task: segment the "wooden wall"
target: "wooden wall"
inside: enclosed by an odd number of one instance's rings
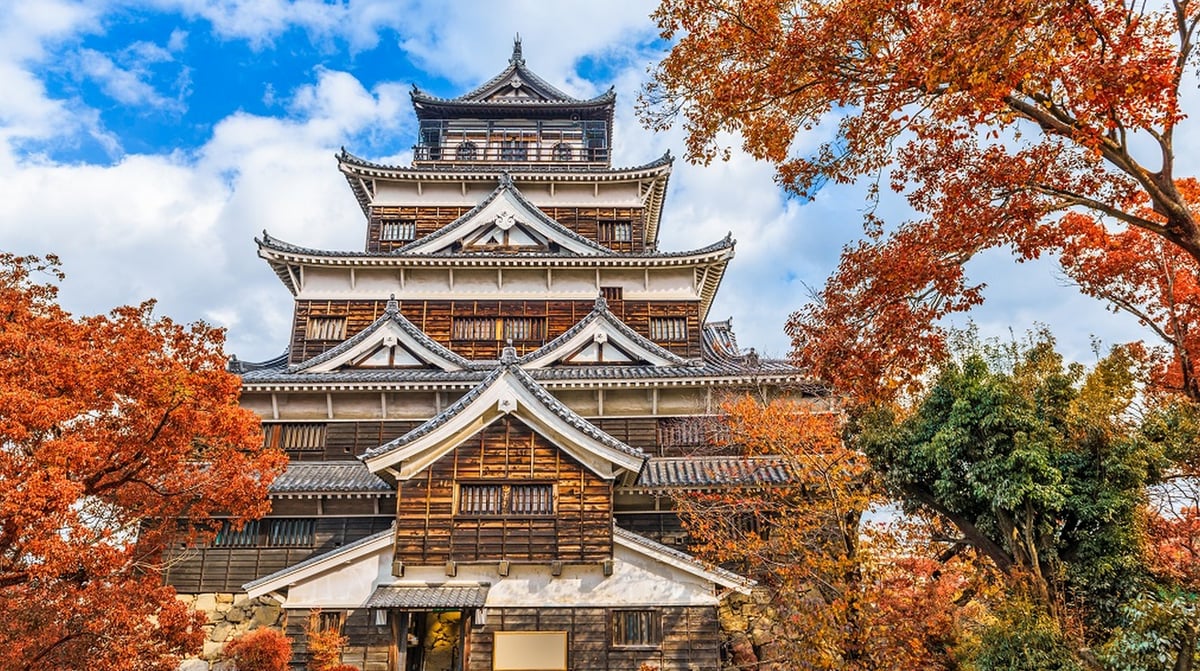
[[[467,671],[492,671],[492,634],[496,631],[539,631],[568,630],[568,668],[578,670],[604,669],[636,671],[641,664],[650,664],[664,671],[718,671],[721,637],[715,607],[672,607],[658,609],[662,614],[662,645],[655,648],[623,648],[612,645],[611,610],[602,608],[511,608],[489,609],[485,629],[471,631],[471,654],[466,667]]]
[[[575,301],[400,301],[400,312],[433,339],[470,359],[498,358],[505,343],[501,341],[456,341],[451,339],[452,317],[546,317],[546,337],[532,341],[518,341],[513,343],[519,354],[530,352],[572,327],[594,309],[595,300]],[[306,325],[309,316],[347,317],[345,335],[347,339],[366,328],[384,313],[386,302],[368,300],[344,301],[298,300],[296,306],[290,350],[290,363],[299,363],[338,345],[338,340],[306,340]],[[687,319],[687,340],[678,342],[658,342],[666,349],[686,358],[698,358],[702,355],[699,304],[694,301],[642,301],[620,300],[609,302],[609,310],[636,331],[649,338],[650,318],[675,317]]]
[[[242,584],[282,569],[311,557],[388,528],[391,516],[369,516],[365,517],[330,517],[317,519],[313,545],[309,547],[268,547],[234,548],[214,547],[180,548],[171,551],[166,560],[165,582],[181,593],[242,592]]]
[[[453,561],[542,561],[593,562],[611,558],[612,486],[514,418],[507,415],[468,439],[410,481],[403,482],[398,493],[396,557],[408,564],[427,564]],[[554,483],[556,499],[554,516],[510,516],[476,517],[455,515],[455,482],[515,481]]]
[[[645,213],[643,208],[615,208],[541,207],[544,213],[570,230],[619,252],[639,253],[644,251]],[[453,222],[472,208],[464,206],[373,206],[369,217],[366,246],[367,252],[389,252],[408,244],[413,240],[395,241],[381,240],[381,227],[384,220],[409,220],[414,222],[417,240]],[[599,229],[601,221],[629,221],[632,226],[632,239],[627,242],[601,240]]]

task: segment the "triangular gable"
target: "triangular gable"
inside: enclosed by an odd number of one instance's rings
[[[520,366],[525,369],[535,369],[558,365],[623,365],[684,366],[690,364],[687,360],[667,350],[633,330],[610,311],[604,298],[599,296],[592,312],[570,329],[538,349],[520,358]]]
[[[565,253],[584,256],[613,255],[612,251],[570,230],[547,216],[523,196],[507,175],[503,175],[497,188],[480,204],[443,228],[396,250],[395,254],[421,254],[491,252],[500,251],[550,253]]]
[[[476,102],[545,101],[563,102],[576,100],[564,92],[556,88],[528,69],[524,61],[521,41],[518,37],[514,42],[513,51],[506,69],[477,88],[461,96],[458,100]]]
[[[471,362],[427,336],[400,313],[397,302],[393,299],[388,301],[383,315],[364,330],[330,350],[290,368],[290,372],[305,372],[314,373],[329,372],[343,368],[435,368],[447,371],[470,369]]]
[[[620,441],[599,429],[561,403],[516,365],[517,359],[511,348],[506,348],[500,367],[487,376],[480,384],[438,415],[401,437],[371,450],[360,457],[374,474],[386,473],[399,480],[410,479],[472,436],[503,416],[511,414],[603,479],[613,479],[622,471],[638,472],[647,457],[643,452]]]
[[[559,579],[547,581],[544,567],[513,565],[501,576],[495,563],[458,565],[456,578],[447,580],[444,565],[405,565],[403,578],[392,576],[394,532],[393,528],[322,554],[243,585],[250,599],[269,594],[278,597],[286,608],[360,608],[376,606],[418,607],[423,610],[439,607],[489,607],[532,607],[549,603],[602,607],[631,607],[653,605],[714,605],[727,594],[713,588],[717,586],[748,595],[756,582],[729,571],[703,563],[690,555],[613,525],[612,567],[608,575],[597,565],[567,565]]]

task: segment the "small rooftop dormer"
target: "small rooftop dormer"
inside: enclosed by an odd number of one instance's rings
[[[611,166],[611,141],[615,94],[611,88],[600,96],[587,100],[573,98],[550,84],[527,68],[518,35],[507,68],[474,90],[456,98],[448,99],[431,96],[414,86],[411,96],[419,124],[418,144],[414,148],[414,166],[552,165],[557,168],[607,168]]]

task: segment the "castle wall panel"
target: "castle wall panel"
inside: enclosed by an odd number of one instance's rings
[[[505,416],[470,438],[409,481],[401,483],[397,504],[397,556],[406,563],[423,564],[451,561],[492,561],[499,560],[592,562],[611,557],[611,484],[592,473],[518,420]],[[494,515],[458,515],[455,510],[455,487],[460,481],[475,484],[547,483],[553,486],[556,499],[554,515],[522,515],[505,512]]]
[[[424,300],[399,301],[401,313],[432,338],[463,356],[473,359],[498,359],[506,340],[455,340],[452,336],[453,319],[467,317],[482,318],[521,317],[544,319],[546,324],[540,337],[512,342],[520,355],[532,351],[573,326],[595,308],[594,299],[581,301],[505,300],[428,301]],[[384,311],[387,300],[297,300],[290,354],[291,363],[299,363],[338,345],[342,340],[310,338],[309,318],[333,317],[345,319],[343,339],[351,337],[373,323]],[[662,318],[682,319],[686,327],[681,340],[658,339],[658,344],[684,358],[699,358],[701,354],[701,328],[698,303],[694,301],[644,301],[620,300],[610,303],[610,310],[633,329],[647,337],[652,336],[651,321]],[[322,407],[314,407],[311,412],[319,414]]]

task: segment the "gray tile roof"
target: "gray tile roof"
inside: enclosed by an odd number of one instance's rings
[[[367,451],[362,458],[373,458],[403,447],[432,432],[459,414],[504,375],[509,374],[547,409],[576,429],[604,445],[619,452],[638,458],[644,459],[647,455],[641,450],[628,445],[603,431],[573,411],[540,385],[528,373],[517,366],[517,358],[510,348],[506,348],[506,356],[500,360],[500,366],[495,369],[474,388],[433,418],[394,440]]]
[[[285,471],[270,485],[269,492],[275,495],[309,493],[353,493],[386,494],[393,493],[395,489],[386,482],[370,472],[361,461],[334,461],[332,462],[291,462]]]
[[[573,326],[538,349],[528,353],[519,359],[519,363],[526,363],[542,357],[560,347],[596,320],[603,320],[616,330],[635,342],[638,346],[651,352],[680,366],[692,365],[692,363],[669,351],[633,330],[609,310],[606,299],[601,295],[597,299],[592,311]]]
[[[699,569],[721,577],[730,582],[738,584],[748,588],[756,584],[754,581],[720,567],[703,562],[692,555],[654,541],[641,535],[614,525],[613,530],[615,535],[630,543],[654,552],[672,557],[677,560],[691,565]]]
[[[579,173],[616,176],[626,173],[634,173],[667,166],[674,162],[674,158],[669,151],[649,162],[641,165],[611,168],[598,168],[593,165],[531,164],[508,166],[500,166],[484,164],[474,165],[439,165],[423,166],[419,168],[374,162],[353,154],[342,148],[336,157],[341,163],[372,170],[417,174],[424,175],[435,174],[444,175],[447,180],[464,173],[478,173],[478,177],[492,177],[497,178],[506,173],[519,177],[524,174],[551,173],[544,177],[553,177],[561,173],[570,174],[572,179],[580,179]]]
[[[289,372],[301,372],[337,357],[367,339],[386,324],[392,322],[412,337],[420,344],[435,354],[465,369],[472,366],[471,362],[433,339],[400,313],[397,301],[393,298],[386,303],[385,313],[365,329],[333,348],[302,363],[289,367]]]
[[[502,173],[497,188],[473,208],[456,219],[437,230],[423,237],[394,250],[392,255],[403,256],[413,250],[426,245],[445,236],[458,227],[461,223],[470,219],[476,215],[504,193],[509,193],[532,214],[558,234],[590,249],[600,256],[615,256],[615,252],[569,229],[545,214],[541,209],[529,202],[515,185],[507,173]],[[488,255],[488,252],[459,252],[459,255],[470,256]],[[562,250],[559,255],[570,256],[580,256],[573,252]],[[512,254],[505,251],[506,256]]]
[[[489,588],[488,584],[461,585],[429,583],[431,584],[402,584],[378,586],[362,607],[367,608],[383,608],[425,610],[476,608],[484,606]]]
[[[440,98],[428,95],[413,86],[412,98],[414,102],[435,103],[442,102],[460,104],[523,104],[527,105],[534,104],[546,105],[547,103],[572,104],[576,105],[585,104],[610,103],[615,100],[615,90],[611,87],[606,93],[590,100],[576,99],[555,87],[526,67],[521,44],[519,39],[514,42],[514,48],[507,67],[498,74],[471,91],[453,99]],[[517,99],[498,101],[489,101],[484,98],[498,87],[514,77],[518,77],[545,99]]]
[[[792,481],[795,466],[787,459],[777,456],[748,457],[726,456],[707,456],[703,457],[655,458],[648,459],[632,489],[703,489],[735,486],[746,487],[779,486],[787,484]]]
[[[278,579],[324,561],[343,555],[352,553],[361,548],[383,539],[392,537],[395,533],[394,525],[387,529],[362,538],[332,550],[319,554],[275,572],[246,583],[241,586],[245,590],[249,590],[255,587]]]

